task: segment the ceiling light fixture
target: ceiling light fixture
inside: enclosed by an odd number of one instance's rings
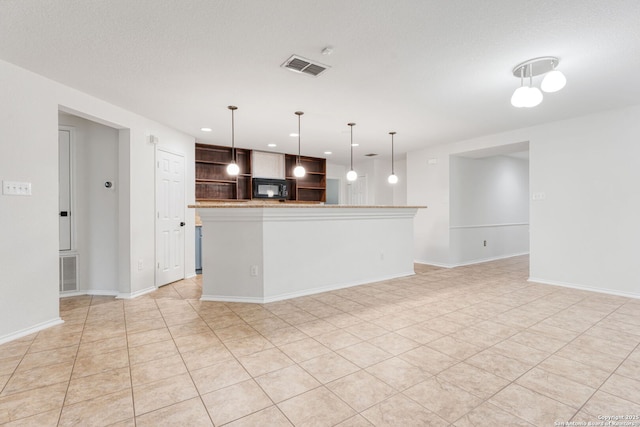
[[[396,184],[398,181],[398,177],[395,175],[394,170],[394,135],[397,133],[393,131],[388,133],[391,135],[391,156],[392,154],[391,161],[392,171],[388,178],[388,183],[391,184]]]
[[[350,169],[346,176],[347,180],[350,181],[355,181],[358,177],[356,172],[354,171],[353,166],[353,145],[354,147],[353,140],[353,126],[355,126],[355,123],[347,123],[350,128],[351,139],[350,152]]]
[[[235,142],[234,127],[234,112],[239,107],[233,106],[228,106],[228,109],[231,110],[231,114],[232,120],[231,119],[232,129],[232,156],[231,163],[227,167],[227,173],[232,176],[237,176],[239,173],[239,167],[236,162]]]
[[[301,151],[300,132],[301,128],[300,125],[301,117],[304,113],[301,111],[296,111],[294,114],[298,116],[298,151],[297,164],[293,172],[295,177],[299,178],[304,177],[306,172],[305,169],[301,164],[300,155]]]
[[[543,95],[539,88],[533,86],[533,77],[539,75],[546,74],[541,85],[542,90],[546,92],[554,92],[563,88],[566,83],[566,78],[561,72],[555,69],[559,62],[559,59],[555,57],[538,57],[521,63],[514,67],[512,71],[514,76],[520,78],[521,82],[521,86],[515,90],[511,98],[511,103],[514,107],[521,108],[521,107],[530,108],[539,105],[543,99]],[[529,77],[529,85],[525,87],[524,82],[525,77]]]
[[[211,132],[212,130],[212,128],[204,127],[203,128],[202,126],[201,131],[206,132]]]
[[[331,155],[332,153],[332,151],[324,151],[324,154],[327,155]]]
[[[272,148],[277,147],[277,144],[273,143],[269,143],[268,145],[267,143],[267,146]]]

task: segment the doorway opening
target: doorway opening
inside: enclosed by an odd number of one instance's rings
[[[118,197],[118,156],[119,130],[72,114],[59,111],[59,188],[60,296],[66,296],[82,294],[99,295],[118,295],[118,246],[119,242]]]
[[[450,237],[451,259],[454,265],[464,265],[500,259],[529,253],[529,142],[523,142],[461,153],[450,156],[450,187],[449,204],[450,222],[449,233]]]

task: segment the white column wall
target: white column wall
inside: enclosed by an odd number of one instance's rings
[[[0,165],[0,179],[32,182],[32,196],[0,196],[0,324],[0,343],[41,328],[59,323],[58,291],[58,255],[59,245],[58,222],[58,142],[57,138],[58,118],[58,106],[53,97],[41,95],[50,90],[50,82],[0,61]]]

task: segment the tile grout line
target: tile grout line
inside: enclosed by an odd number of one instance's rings
[[[57,420],[56,425],[59,425],[62,419],[62,414],[65,407],[65,404],[73,375],[78,358],[79,350],[82,343],[82,338],[84,334],[90,312],[91,304],[93,301],[93,296],[91,296],[87,308],[87,312],[84,320],[82,329],[79,340],[77,346],[76,353],[74,357],[73,363],[64,397],[60,409]]]

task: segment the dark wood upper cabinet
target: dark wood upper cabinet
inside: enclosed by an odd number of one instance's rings
[[[195,152],[196,201],[205,201],[252,200],[252,150],[236,148],[236,162],[240,168],[239,176],[229,176],[225,170],[232,159],[232,151],[230,147],[196,143]],[[285,173],[288,189],[288,201],[309,202],[326,202],[326,159],[305,156],[301,156],[300,160],[306,171],[305,177],[299,178],[293,177],[293,170],[296,165],[297,155],[285,154]]]

